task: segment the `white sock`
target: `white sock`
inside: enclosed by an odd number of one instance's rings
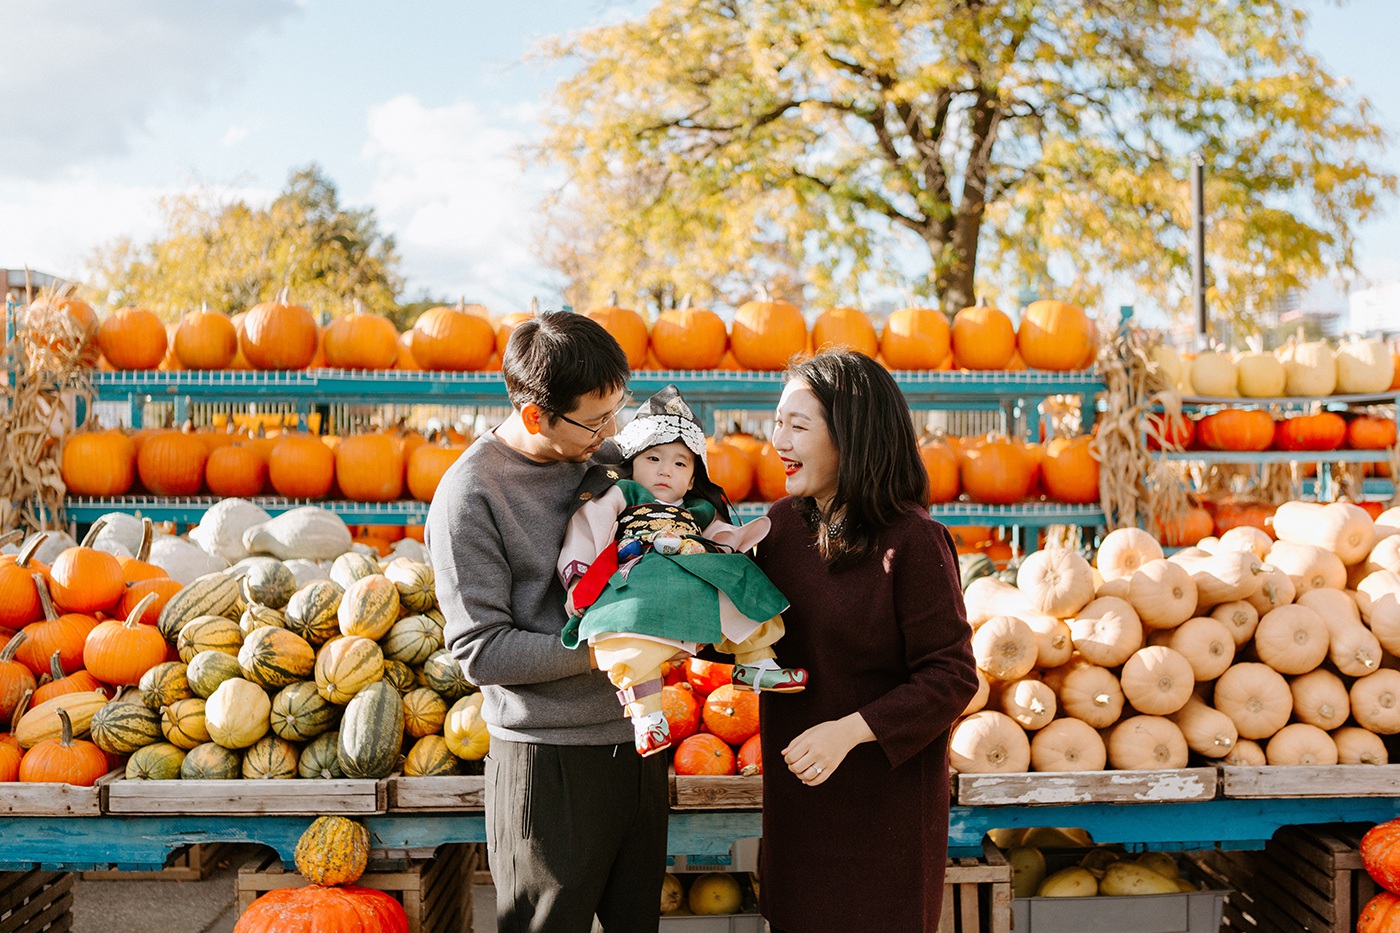
[[[776,671],[781,669],[777,663],[775,658],[764,658],[754,662],[750,662],[747,666],[760,670],[767,670]]]

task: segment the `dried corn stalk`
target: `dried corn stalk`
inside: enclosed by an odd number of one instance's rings
[[[0,438],[4,438],[0,456],[0,531],[21,527],[33,530],[62,527],[65,486],[61,476],[61,456],[64,440],[75,428],[76,400],[83,397],[90,410],[93,395],[86,357],[92,336],[66,315],[50,315],[42,333],[19,326],[0,357],[6,376],[0,384]],[[63,291],[39,295],[39,301],[63,297]]]
[[[1148,446],[1149,437],[1165,451],[1178,449],[1145,416],[1160,405],[1165,420],[1181,416],[1181,395],[1164,379],[1159,365],[1150,358],[1151,349],[1161,337],[1126,325],[1118,327],[1100,349],[1098,364],[1104,381],[1106,408],[1099,421],[1092,448],[1100,463],[1101,504],[1110,529],[1138,526],[1144,518],[1155,531],[1159,525],[1179,520],[1189,505],[1177,467],[1164,457],[1154,457]]]

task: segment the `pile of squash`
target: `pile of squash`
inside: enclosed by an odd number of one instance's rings
[[[1168,385],[1177,388],[1183,395],[1222,398],[1323,397],[1333,395],[1368,395],[1400,390],[1400,353],[1378,338],[1351,337],[1334,345],[1324,341],[1292,341],[1272,352],[1256,347],[1240,351],[1211,350],[1184,357],[1167,343],[1154,348],[1152,353]]]
[[[298,509],[273,518],[245,501],[228,500],[191,534],[214,568],[183,584],[146,559],[119,557],[97,548],[103,524],[45,568],[33,558],[34,542],[13,558],[0,558],[0,625],[32,618],[7,637],[0,658],[0,724],[8,724],[13,743],[0,743],[0,780],[42,780],[89,785],[113,767],[124,766],[127,778],[382,778],[397,770],[407,775],[458,774],[485,756],[490,742],[480,715],[481,697],[444,647],[431,567],[417,542],[405,541],[404,553],[387,560],[352,542],[343,521],[323,509]],[[68,757],[86,754],[82,769],[34,771],[55,747]],[[149,556],[151,527],[146,521],[141,555]]]
[[[1385,512],[1376,520],[1355,504],[1287,502],[1276,510],[1269,533],[1244,525],[1166,557],[1154,537],[1136,528],[1113,531],[1101,543],[1095,567],[1076,551],[1055,549],[1033,552],[1019,565],[1014,586],[987,572],[966,584],[965,599],[982,688],[952,732],[950,750],[953,769],[965,773],[1177,769],[1196,759],[1244,766],[1388,763],[1385,736],[1400,734],[1400,508]]]

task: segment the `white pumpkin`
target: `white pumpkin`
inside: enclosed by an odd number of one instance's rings
[[[1094,599],[1094,587],[1092,569],[1087,560],[1076,551],[1066,548],[1046,548],[1032,553],[1023,560],[1017,573],[1017,588],[1028,597],[1040,613],[1064,619],[1074,615]]]
[[[1337,366],[1334,352],[1328,344],[1322,341],[1291,344],[1278,351],[1286,372],[1286,395],[1298,397],[1315,397],[1331,395],[1335,390],[1337,381]]]
[[[982,710],[963,719],[954,726],[949,741],[949,764],[958,773],[1023,773],[1030,768],[1030,743],[1025,732],[1013,719],[998,711]]]
[[[189,532],[190,539],[207,553],[221,558],[231,565],[249,556],[250,552],[243,543],[243,535],[248,528],[271,520],[271,515],[263,509],[244,499],[228,498],[220,501],[205,512],[199,524]]]
[[[128,513],[110,512],[100,517],[103,526],[91,543],[93,549],[119,556],[135,556],[140,549],[144,532],[144,520]]]
[[[319,507],[307,506],[286,512],[262,523],[247,528],[243,534],[243,545],[251,553],[265,553],[282,560],[297,558],[312,560],[325,560],[332,559],[350,550],[352,542],[350,531],[339,516]]]
[[[1390,387],[1394,374],[1394,365],[1390,350],[1383,341],[1375,338],[1365,339],[1354,337],[1339,344],[1335,356],[1335,362],[1337,378],[1336,391],[1341,394],[1376,394],[1386,392]]]
[[[1102,771],[1107,763],[1107,752],[1103,739],[1092,726],[1078,719],[1062,717],[1037,731],[1031,740],[1031,765],[1034,771]]]
[[[1238,395],[1251,398],[1269,398],[1283,396],[1286,386],[1286,374],[1285,367],[1273,353],[1260,351],[1251,351],[1237,354],[1234,361],[1236,366]]]
[[[1103,539],[1096,556],[1097,569],[1104,582],[1131,577],[1146,561],[1164,558],[1164,553],[1161,545],[1154,536],[1139,528],[1126,527],[1112,531]],[[1102,595],[1102,586],[1099,591]]]
[[[1213,351],[1206,351],[1198,354],[1191,364],[1189,377],[1194,395],[1209,397],[1234,397],[1238,395],[1236,365],[1227,353]]]
[[[173,580],[185,586],[204,575],[228,569],[228,564],[223,558],[206,552],[201,548],[182,538],[169,535],[159,535],[154,540],[150,550],[149,563],[162,569]]]

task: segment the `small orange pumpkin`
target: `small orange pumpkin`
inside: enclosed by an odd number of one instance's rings
[[[431,502],[442,477],[466,450],[465,444],[451,444],[445,436],[438,444],[425,443],[420,445],[408,456],[406,482],[410,495],[422,502]]]
[[[1196,428],[1197,439],[1207,448],[1217,450],[1242,451],[1262,451],[1268,449],[1274,438],[1275,428],[1273,419],[1267,411],[1256,409],[1242,409],[1230,408],[1201,417],[1197,423]]]
[[[759,299],[748,301],[736,310],[731,328],[730,348],[738,364],[746,369],[771,371],[785,369],[791,360],[806,349],[808,336],[806,324],[801,311],[792,303],[780,300],[769,300],[761,295]]]
[[[1088,504],[1100,501],[1099,476],[1099,462],[1091,448],[1092,439],[1088,434],[1073,438],[1056,437],[1046,445],[1041,463],[1041,481],[1049,497],[1064,503]]]
[[[616,306],[617,299],[614,294],[611,304],[584,312],[585,316],[599,324],[612,335],[622,348],[627,357],[629,368],[639,369],[646,365],[649,341],[646,323],[636,311]]]
[[[942,312],[932,308],[908,307],[894,311],[887,319],[880,343],[880,354],[891,370],[931,370],[940,366],[949,356],[951,344],[951,330],[947,319]]]
[[[258,370],[295,370],[307,368],[315,356],[318,348],[318,330],[313,314],[303,306],[286,303],[284,299],[260,303],[249,309],[242,323],[240,349],[250,365]]]
[[[117,604],[126,587],[126,580],[120,563],[115,556],[94,549],[90,546],[106,523],[100,519],[91,526],[81,545],[68,548],[59,554],[49,571],[50,593],[58,605],[66,610],[85,614],[109,610]]]
[[[115,496],[125,494],[132,486],[136,473],[136,448],[132,439],[119,431],[85,430],[69,437],[64,443],[61,465],[61,473],[70,495]]]
[[[411,346],[414,358],[422,369],[433,371],[477,371],[485,367],[495,349],[496,335],[489,320],[460,304],[456,307],[435,307],[424,312],[415,322]]]
[[[355,312],[336,319],[325,330],[322,343],[325,365],[331,368],[361,370],[384,370],[393,367],[398,357],[398,335],[393,323],[387,317],[361,312]]]
[[[165,357],[168,339],[164,323],[151,311],[140,308],[120,308],[111,312],[101,326],[97,335],[97,343],[104,357],[116,370],[149,370],[157,368]]]
[[[1092,360],[1096,342],[1093,323],[1081,306],[1057,300],[1042,300],[1031,303],[1023,312],[1017,338],[1017,348],[1027,367],[1044,370],[1063,371],[1082,369]]]
[[[137,471],[143,485],[154,494],[164,496],[187,496],[197,494],[203,486],[206,463],[209,455],[207,446],[194,434],[168,429],[157,432],[146,438],[137,455]]]
[[[661,311],[652,327],[650,337],[652,351],[662,368],[673,370],[708,370],[716,368],[726,353],[729,339],[723,320],[710,309],[686,307]]]
[[[965,444],[960,476],[963,488],[973,501],[991,504],[1013,504],[1027,497],[1036,479],[1036,466],[1024,444],[1002,435],[993,435],[975,444]]]
[[[341,491],[347,498],[357,501],[380,502],[396,500],[402,496],[405,477],[405,465],[401,448],[393,436],[382,434],[362,434],[343,439],[334,452],[336,481]]]
[[[184,369],[195,370],[218,370],[229,366],[239,351],[238,330],[233,321],[224,315],[216,312],[203,310],[187,312],[181,319],[175,330],[173,342],[174,355]]]
[[[837,349],[847,349],[862,353],[873,358],[879,351],[879,341],[874,327],[865,313],[854,307],[835,307],[822,312],[813,323],[811,339],[816,352]]]
[[[1371,415],[1359,415],[1351,420],[1347,426],[1346,436],[1347,446],[1354,449],[1381,450],[1395,446],[1397,438],[1397,426],[1394,418]]]
[[[252,447],[234,444],[215,449],[207,458],[205,473],[205,483],[211,493],[223,497],[249,498],[261,494],[267,485],[268,465],[265,459]]]
[[[141,624],[140,620],[144,612],[156,599],[156,594],[147,594],[123,620],[110,619],[100,623],[86,636],[83,655],[83,663],[86,670],[101,682],[117,686],[135,686],[148,670],[164,662],[167,652],[166,640],[157,627]]]
[[[956,367],[971,370],[1002,370],[1006,368],[1016,350],[1016,330],[1010,318],[995,307],[974,306],[961,309],[954,317],[951,329],[952,364]]]
[[[92,786],[109,771],[109,763],[106,753],[90,741],[74,739],[72,722],[67,711],[61,708],[56,712],[61,722],[61,734],[59,739],[46,739],[37,743],[20,760],[18,779],[22,782],[57,783],[79,786]]]
[[[952,446],[943,439],[930,437],[921,441],[919,445],[919,453],[929,479],[929,495],[928,504],[948,503],[956,499],[961,490],[959,475],[958,455]]]
[[[748,456],[736,446],[707,439],[706,447],[707,459],[706,471],[711,479],[722,488],[727,498],[732,502],[742,502],[749,495],[754,483],[754,467]]]
[[[711,733],[698,733],[683,740],[676,749],[673,765],[677,775],[731,775],[737,772],[734,750],[721,739]]]

